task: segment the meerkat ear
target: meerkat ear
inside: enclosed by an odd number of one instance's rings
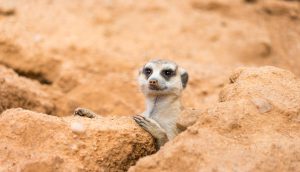
[[[189,76],[186,70],[185,69],[181,69],[180,76],[181,74],[181,80],[183,88],[186,88],[188,82]]]

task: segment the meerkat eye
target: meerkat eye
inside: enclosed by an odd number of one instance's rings
[[[166,78],[169,78],[173,76],[174,75],[174,71],[170,69],[167,69],[162,71],[162,75]]]
[[[147,76],[151,75],[152,73],[152,69],[150,68],[145,68],[144,70],[144,74]]]
[[[165,70],[165,72],[164,72],[166,76],[171,76],[173,72],[172,70]]]

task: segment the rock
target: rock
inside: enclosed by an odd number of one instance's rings
[[[7,109],[21,107],[27,109],[33,110],[39,112],[50,114],[54,114],[56,110],[55,105],[51,102],[51,98],[50,96],[39,83],[23,77],[18,76],[14,71],[7,68],[3,66],[0,66],[0,113]]]
[[[136,125],[130,117],[112,118],[96,118],[92,119],[79,117],[63,117],[63,118],[52,116],[21,109],[12,109],[4,112],[0,115],[0,126],[1,130],[0,137],[0,163],[1,161],[0,171],[28,171],[32,172],[37,171],[95,171],[125,171],[141,157],[153,153],[155,150],[151,136]]]
[[[300,167],[300,81],[290,72],[274,67],[262,67],[260,68],[241,68],[234,73],[230,84],[226,85],[220,95],[221,102],[199,114],[196,123],[173,140],[169,142],[157,153],[151,156],[143,158],[138,161],[136,165],[130,168],[129,172],[140,171],[185,171],[189,172],[198,171],[297,171]]]
[[[229,101],[233,101],[243,99],[248,99],[253,101],[255,105],[260,104],[257,106],[262,106],[261,104],[265,104],[264,106],[271,106],[269,107],[263,107],[267,110],[273,107],[275,111],[289,115],[295,114],[299,111],[300,100],[296,98],[300,96],[300,86],[299,81],[294,74],[288,71],[270,66],[258,68],[239,68],[231,75],[230,79],[232,84],[227,85],[220,93],[219,98],[221,102]],[[261,107],[257,107],[262,110]]]

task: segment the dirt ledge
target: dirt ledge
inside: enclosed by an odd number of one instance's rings
[[[90,119],[79,117],[57,117],[25,110],[20,109],[11,109],[4,112],[0,115],[0,126],[1,130],[0,135],[0,160],[1,164],[0,171],[81,171],[125,171],[136,162],[139,158],[153,153],[155,150],[151,136],[136,125],[130,117],[120,117],[116,118],[112,117],[104,118]]]

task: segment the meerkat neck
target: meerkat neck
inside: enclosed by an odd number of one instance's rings
[[[158,116],[162,116],[175,115],[173,114],[181,111],[181,105],[180,96],[170,95],[164,96],[166,95],[161,95],[159,96],[150,96],[146,97],[146,110],[144,115],[148,117]]]

